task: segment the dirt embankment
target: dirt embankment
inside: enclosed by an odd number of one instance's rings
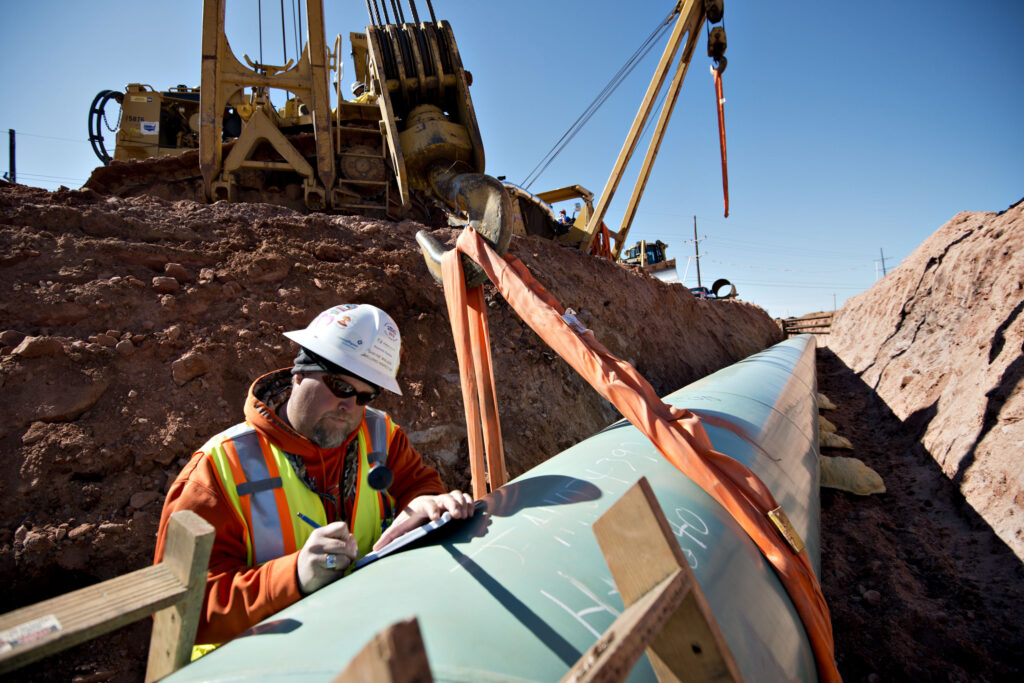
[[[280,332],[303,327],[316,313],[340,302],[367,302],[387,310],[399,324],[404,340],[400,375],[405,397],[382,396],[379,406],[392,413],[449,486],[466,488],[469,477],[458,370],[442,290],[430,277],[414,241],[419,224],[301,214],[279,206],[177,203],[150,197],[109,198],[88,190],[49,192],[0,184],[0,385],[3,391],[0,433],[0,574],[4,580],[0,612],[150,564],[163,492],[192,451],[212,435],[240,420],[242,402],[252,378],[290,364],[296,349]],[[611,351],[632,362],[660,393],[667,393],[782,339],[779,329],[761,309],[740,301],[700,301],[683,288],[547,241],[527,238],[514,240],[511,248],[564,305],[571,308]],[[543,344],[492,290],[488,307],[506,459],[514,476],[616,420],[616,412]],[[33,680],[142,680],[149,623],[141,623],[18,673],[17,678]],[[435,236],[450,241],[456,232],[440,228]]]
[[[887,493],[863,498],[835,491],[822,491],[822,583],[832,614],[840,669],[846,680],[1019,681],[1024,675],[1024,500],[1024,315],[1024,201],[1000,213],[960,213],[938,230],[893,271],[866,292],[849,300],[834,318],[826,349],[819,350],[819,386],[838,402],[838,410],[826,415],[853,444],[854,454],[884,477]]]
[[[848,301],[834,319],[829,346],[866,383],[917,438],[968,501],[1023,561],[1024,547],[1024,314],[1024,199],[1002,213],[962,212],[934,233],[899,266],[868,291]]]
[[[266,205],[212,205],[138,197],[114,199],[86,191],[43,191],[0,184],[0,389],[0,575],[5,583],[0,612],[148,565],[163,492],[194,447],[236,420],[251,378],[290,363],[295,350],[279,333],[303,326],[317,312],[338,302],[363,301],[383,307],[397,319],[405,340],[400,376],[406,396],[380,399],[451,486],[466,487],[469,477],[457,370],[442,292],[430,278],[412,239],[420,225],[304,214]],[[840,407],[828,415],[862,459],[884,476],[888,493],[864,498],[830,490],[822,492],[822,585],[832,613],[840,671],[846,680],[1019,680],[1024,670],[1024,568],[1010,548],[1020,529],[1019,475],[1022,335],[1021,205],[1001,214],[961,214],[928,240],[906,263],[841,311],[819,360],[819,385]],[[545,241],[521,238],[511,248],[565,306],[571,306],[609,349],[634,363],[660,393],[668,392],[779,340],[779,330],[760,309],[738,301],[698,301],[682,289]],[[508,469],[515,475],[604,426],[617,417],[492,291],[487,297]],[[9,680],[138,681],[144,669],[150,624],[144,621],[17,672]],[[440,239],[452,240],[454,231],[437,230]],[[994,496],[979,496],[983,482]]]

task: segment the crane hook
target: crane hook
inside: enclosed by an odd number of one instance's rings
[[[500,182],[491,176],[478,173],[455,173],[437,163],[428,172],[430,183],[437,195],[443,198],[461,214],[465,214],[468,219],[454,218],[458,222],[470,225],[502,256],[507,252],[512,234],[512,204],[509,196]],[[439,283],[443,283],[441,260],[445,249],[427,230],[420,230],[416,236],[429,271]],[[487,276],[481,267],[463,254],[461,258],[468,290],[487,281]]]

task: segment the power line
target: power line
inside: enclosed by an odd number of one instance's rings
[[[807,274],[827,274],[839,272],[851,272],[864,271],[868,268],[865,265],[851,266],[843,268],[831,268],[818,270],[814,269],[810,269],[787,267],[776,267],[738,263],[737,262],[708,259],[709,261],[718,265],[750,269],[752,270],[774,272],[787,272]]]
[[[855,290],[860,291],[865,290],[869,287],[863,286],[859,286],[839,285],[823,283],[819,284],[815,283],[788,283],[766,282],[743,280],[733,280],[734,284],[739,288],[740,286],[771,287],[801,289],[847,290]]]
[[[616,73],[587,107],[520,184],[526,190],[537,180],[584,126],[646,56],[669,27],[672,14],[670,14],[658,25]]]
[[[74,139],[59,137],[34,134],[15,130],[15,135],[19,137],[29,137],[54,140],[80,143],[84,144],[88,144],[89,140],[78,139]]]
[[[44,175],[21,171],[19,168],[18,177],[28,177],[38,179],[67,180],[84,183],[85,179],[60,176]]]

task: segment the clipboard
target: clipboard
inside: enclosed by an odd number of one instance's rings
[[[407,532],[379,550],[371,552],[356,561],[353,569],[358,569],[399,550],[424,537],[452,521],[450,513],[445,511],[438,520],[431,521]]]

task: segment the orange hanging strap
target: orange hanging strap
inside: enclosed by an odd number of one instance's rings
[[[591,255],[601,258],[606,258],[613,261],[613,255],[611,250],[610,235],[606,224],[602,220],[599,231],[591,247],[590,251]]]
[[[690,411],[669,406],[660,400],[653,388],[632,366],[612,354],[596,340],[592,332],[579,333],[562,318],[564,310],[555,298],[536,281],[520,261],[511,255],[502,258],[471,228],[466,228],[458,239],[457,250],[466,254],[480,265],[511,306],[533,330],[652,442],[660,453],[723,506],[745,531],[776,571],[804,624],[818,667],[819,678],[828,681],[840,680],[833,656],[834,646],[829,612],[805,550],[794,551],[769,522],[768,513],[779,507],[771,493],[756,475],[741,463],[715,451],[699,419]]]
[[[724,199],[724,217],[729,217],[729,204],[728,181],[727,164],[726,141],[724,117],[724,100],[722,83],[721,70],[712,66],[711,71],[714,81],[715,86],[718,121],[722,166],[723,187]]]
[[[491,491],[507,482],[493,374],[483,289],[480,285],[467,293],[461,259],[456,251],[448,251],[442,259],[442,274],[447,304],[459,366],[466,422],[473,498],[481,498],[488,493],[487,483],[489,478]]]
[[[486,456],[488,481],[490,490],[494,490],[504,485],[507,481],[499,416],[497,408],[497,399],[492,367],[492,359],[483,286],[481,284],[467,293],[470,310],[470,339],[474,356],[474,365],[483,433],[483,439]]]

